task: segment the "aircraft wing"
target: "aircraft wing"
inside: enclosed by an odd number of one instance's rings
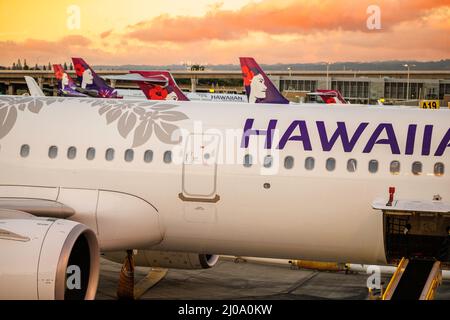
[[[75,214],[75,211],[71,208],[59,202],[52,200],[48,200],[29,198],[0,198],[0,210],[5,210],[17,212],[23,212],[34,216],[41,217],[47,217],[58,218],[62,219],[67,218]]]
[[[104,78],[112,80],[130,81],[139,82],[146,82],[159,83],[164,84],[168,82],[168,79],[162,75],[157,75],[153,76],[145,77],[140,74],[136,73],[120,75],[109,75],[103,76]]]

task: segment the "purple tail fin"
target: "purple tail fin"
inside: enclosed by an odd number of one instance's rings
[[[254,59],[250,57],[239,57],[244,80],[244,84],[249,102],[252,103],[261,103],[284,104],[289,104],[288,100],[282,96],[278,89],[274,85]]]
[[[62,66],[54,63],[53,67],[55,76],[58,82],[58,91],[59,95],[63,96],[76,97],[86,97],[88,96],[84,94],[77,91],[77,88],[75,83],[68,73],[64,70]]]
[[[139,74],[144,77],[149,78],[149,82],[138,82],[139,86],[149,100],[170,100],[189,101],[185,94],[180,90],[172,76],[170,72],[166,71],[130,71],[130,73],[135,73]],[[165,82],[161,83],[161,79],[166,80]],[[152,81],[152,79],[156,80],[158,81]]]
[[[108,86],[104,79],[98,76],[92,68],[81,58],[72,58],[73,63],[81,89],[89,91],[96,91],[98,97],[107,98],[120,98],[117,93],[112,87]]]

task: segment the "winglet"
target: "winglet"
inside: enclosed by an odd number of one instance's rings
[[[30,94],[30,96],[39,97],[45,96],[42,90],[33,78],[29,76],[25,76],[25,78]]]
[[[254,59],[250,57],[239,57],[244,81],[244,84],[248,99],[250,103],[261,103],[284,104],[289,104],[289,101],[284,97],[281,94]]]

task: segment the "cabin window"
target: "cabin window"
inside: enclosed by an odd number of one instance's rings
[[[305,159],[305,166],[306,170],[310,170],[309,171],[314,169],[315,163],[315,159],[313,157],[309,157]]]
[[[77,151],[76,147],[72,147],[74,146],[68,148],[67,155],[68,159],[72,160],[73,159],[76,157]]]
[[[356,172],[357,168],[357,160],[355,159],[349,159],[347,163],[347,168],[348,172]]]
[[[21,146],[20,153],[21,157],[26,158],[24,157],[28,157],[30,152],[30,148],[29,145],[25,144]]]
[[[108,161],[112,161],[114,158],[115,153],[114,149],[110,148],[108,150],[107,148],[105,155],[105,159]]]
[[[265,155],[263,166],[266,168],[271,168],[273,164],[273,157],[271,155],[267,155],[266,157]]]
[[[398,161],[392,161],[390,164],[390,172],[395,175],[398,175],[400,172],[400,162]]]
[[[57,157],[58,152],[58,148],[55,146],[51,146],[49,149],[49,150],[48,154],[49,158],[53,159]]]
[[[370,173],[374,173],[378,172],[378,168],[379,164],[377,160],[372,160],[368,162],[370,163],[369,164],[368,168]]]
[[[133,161],[134,157],[134,151],[132,149],[128,149],[125,151],[124,158],[126,162],[129,162]]]
[[[285,169],[292,169],[294,166],[294,158],[292,156],[288,156],[286,157],[285,157],[284,161],[284,165]]]
[[[153,158],[153,151],[151,150],[147,150],[144,154],[144,162],[148,163],[152,162]]]
[[[420,175],[422,172],[422,163],[420,162],[414,162],[412,165],[412,173],[415,175]]]
[[[244,167],[247,167],[248,168],[252,166],[252,156],[248,154],[244,156],[244,164],[243,162]]]
[[[442,163],[436,163],[434,166],[434,174],[437,176],[443,176],[444,174],[445,169],[444,168],[444,164]]]
[[[336,166],[336,160],[333,158],[328,158],[326,161],[326,169],[329,171],[334,171]]]
[[[96,152],[95,148],[91,147],[87,149],[86,155],[86,159],[89,160],[93,160],[95,157]]]
[[[168,164],[172,162],[172,152],[170,151],[166,151],[164,154],[163,159],[164,163]]]

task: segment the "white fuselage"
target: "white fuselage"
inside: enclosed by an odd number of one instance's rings
[[[242,94],[235,94],[213,93],[191,92],[186,92],[188,93],[185,93],[188,99],[192,101],[202,101],[225,102],[248,102],[248,99],[246,95]]]
[[[374,264],[386,264],[382,215],[370,206],[376,198],[388,198],[389,187],[396,187],[396,197],[415,200],[432,200],[438,193],[446,203],[450,198],[450,150],[446,147],[442,155],[434,155],[449,128],[450,114],[449,110],[435,110],[342,106],[333,107],[304,104],[300,106],[228,103],[182,102],[123,101],[68,98],[39,98],[43,105],[38,113],[18,110],[20,99],[8,104],[3,96],[0,100],[0,108],[17,108],[17,119],[9,132],[0,139],[0,196],[31,197],[37,194],[22,187],[42,188],[36,192],[43,195],[44,190],[107,190],[135,196],[148,202],[156,209],[161,236],[152,249],[159,250],[283,258],[294,258]],[[95,210],[96,199],[84,199],[82,191],[68,204],[78,212],[73,219],[87,224],[97,232],[103,250],[130,249],[125,238],[142,231],[115,224],[104,215],[109,234],[121,230],[123,245],[102,246],[102,231]],[[271,148],[262,150],[263,154],[274,154],[274,167],[265,171],[262,160],[248,168],[243,165],[243,157],[250,152],[255,160],[257,151],[246,151],[266,141],[267,135],[250,135],[247,149],[241,148],[242,132],[249,119],[254,119],[251,129],[267,130],[270,120],[277,120]],[[317,122],[324,122],[329,140],[337,127],[337,122],[345,122],[350,139],[361,123],[368,123],[351,151],[344,152],[340,136],[330,150],[326,152],[319,136]],[[187,146],[191,138],[185,137],[173,153],[174,160],[179,150],[181,163],[164,163],[164,154],[175,146],[166,142],[175,125],[200,138],[199,150]],[[378,136],[370,152],[363,153],[380,124],[392,124],[401,154],[393,154],[392,146],[379,140],[388,139],[386,129]],[[229,143],[224,133],[231,129],[238,131],[237,145],[228,149],[237,151],[237,161],[219,161]],[[430,155],[421,154],[425,125],[433,125]],[[408,126],[417,124],[412,154],[405,155]],[[296,125],[284,146],[279,145],[294,120],[307,127],[308,138]],[[187,159],[205,155],[206,148],[209,156],[219,155],[218,161],[189,164]],[[116,207],[113,214],[133,218],[133,208],[123,204]],[[389,173],[390,162],[399,160],[401,168],[399,174]],[[418,161],[424,166],[420,175],[414,175],[411,170],[412,164]],[[444,175],[436,176],[433,171],[436,163],[442,163],[446,170]],[[372,174],[368,168],[370,160],[378,160],[378,171]],[[111,161],[104,160],[107,148],[114,148],[115,156]],[[347,171],[348,159],[356,159],[356,172]],[[314,169],[305,169],[305,160],[308,156],[314,158]],[[95,160],[86,160],[87,148],[95,148]],[[326,170],[326,160],[335,158],[335,170]],[[20,155],[21,145],[29,145],[29,154],[25,158]],[[48,158],[51,145],[59,148],[56,158]],[[134,149],[133,161],[125,161],[126,149]],[[284,167],[285,157],[293,157],[293,168]],[[144,153],[153,150],[152,162],[144,162]],[[76,147],[76,156],[69,160],[67,150]],[[153,110],[152,115],[144,116],[147,110]]]

